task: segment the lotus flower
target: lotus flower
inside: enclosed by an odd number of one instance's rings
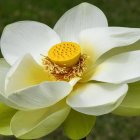
[[[58,21],[53,29],[46,25],[35,21],[21,21],[8,25],[4,30],[1,37],[1,50],[4,58],[1,58],[0,63],[0,101],[4,104],[1,104],[1,114],[4,118],[0,120],[5,125],[0,130],[1,134],[9,135],[14,134],[17,138],[28,139],[35,139],[48,134],[53,131],[63,123],[65,133],[69,138],[78,139],[85,137],[90,131],[95,123],[95,116],[97,116],[109,113],[115,110],[114,113],[122,115],[139,115],[138,110],[140,107],[137,97],[140,96],[137,94],[139,90],[131,90],[139,86],[137,82],[140,78],[140,52],[139,48],[140,28],[109,27],[106,17],[100,9],[93,5],[86,3],[82,3],[66,12]],[[130,90],[128,90],[128,85],[130,85]]]

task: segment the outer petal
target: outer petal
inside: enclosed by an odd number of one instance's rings
[[[94,126],[95,125],[96,117],[94,116],[86,115],[73,110],[72,109],[69,115],[63,125],[64,131],[67,136],[71,139],[77,140],[75,139],[81,139],[87,136],[90,132]]]
[[[28,88],[20,91],[16,91],[12,94],[8,96],[9,99],[14,102],[18,105],[24,108],[29,109],[37,109],[50,106],[56,103],[61,100],[65,97],[71,92],[72,88],[67,82],[44,82],[39,85]]]
[[[10,68],[10,65],[2,58],[0,58],[0,102],[2,102],[8,104],[5,102],[8,102],[5,96],[4,86],[5,82],[4,83],[6,75]]]
[[[38,22],[32,21],[21,21],[8,25],[4,30],[1,39],[1,47],[2,53],[7,62],[12,65],[20,57],[26,54],[27,53],[31,53],[34,58],[39,62],[41,55],[42,54],[46,54],[50,48],[51,47],[55,44],[59,43],[60,41],[59,37],[58,36],[51,28],[44,24]]]
[[[5,105],[0,103],[0,134],[3,135],[12,135],[12,133],[10,127],[10,122],[13,116],[16,112],[17,111],[13,109],[8,107],[9,106],[5,106]]]
[[[55,130],[55,129],[61,125],[61,124],[66,118],[70,110],[70,107],[69,107],[64,103],[61,102],[51,107],[38,110],[32,111],[20,111],[16,113],[11,122],[11,129],[14,135],[19,138],[24,139],[36,139],[48,134]]]
[[[83,49],[84,47],[84,53],[86,53],[90,55],[94,60],[94,61],[106,52],[114,48],[118,48],[119,49],[125,46],[125,47],[129,45],[134,45],[132,44],[139,40],[140,40],[140,29],[138,28],[132,28],[114,27],[108,27],[104,28],[94,28],[85,30],[80,33],[80,44]],[[133,48],[129,46],[129,48],[127,49]],[[117,51],[116,49],[115,52]]]
[[[114,56],[104,62],[97,67],[96,71],[90,79],[93,80],[101,81],[105,82],[114,83],[125,83],[132,82],[140,80],[140,50],[138,51],[136,51],[128,52]]]
[[[5,81],[4,83],[6,75],[10,68],[9,64],[2,58],[0,60],[0,102],[2,102],[7,105],[15,108],[18,108],[18,106],[11,101],[7,99],[6,94],[5,96],[4,85]]]
[[[5,77],[7,73],[10,68],[10,65],[2,58],[0,58],[0,94],[4,94],[4,86],[5,82],[3,81],[5,81]]]
[[[22,59],[15,64],[8,73],[6,79],[6,94],[8,99],[15,103],[19,106],[23,108],[31,109],[35,109],[40,108],[47,107],[56,103],[65,97],[71,92],[72,88],[72,87],[68,82],[62,81],[47,81],[44,79],[48,78],[47,75],[43,69],[43,68],[38,65],[33,59],[30,55],[25,55]]]
[[[104,14],[100,9],[95,6],[88,3],[82,3],[66,12],[59,20],[56,24],[54,28],[55,31],[59,34],[62,39],[62,41],[71,41],[78,42],[79,35],[80,31],[84,30],[84,29],[96,27],[101,27],[108,26],[107,20],[105,15]]]
[[[95,84],[97,83],[87,83],[85,84],[79,84],[74,90],[70,96],[68,96],[67,101],[68,105],[70,105],[73,109],[82,113],[88,114],[91,115],[100,115],[108,113],[115,109],[115,108],[119,106],[126,94],[128,87],[126,84],[121,85],[117,85],[101,83]]]
[[[139,116],[140,114],[140,82],[137,82],[129,84],[129,89],[127,94],[123,101],[117,109],[113,111],[113,114],[115,114],[123,116]]]

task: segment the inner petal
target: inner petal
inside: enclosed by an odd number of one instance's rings
[[[7,94],[10,94],[16,91],[18,91],[22,89],[36,85],[41,83],[42,82],[46,81],[50,81],[50,78],[41,66],[36,63],[34,59],[33,59],[31,55],[27,54],[26,55],[13,65],[8,72],[6,76],[5,85],[5,89]]]

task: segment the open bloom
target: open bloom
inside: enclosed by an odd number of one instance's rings
[[[21,138],[37,138],[45,135],[51,132],[63,123],[70,111],[70,108],[78,112],[83,113],[84,117],[88,118],[92,115],[96,116],[105,114],[111,112],[121,104],[128,90],[128,83],[137,82],[140,78],[140,50],[138,50],[137,45],[140,38],[140,29],[133,28],[113,27],[108,27],[107,19],[102,11],[93,5],[87,3],[83,3],[66,12],[59,20],[53,29],[41,23],[33,21],[21,21],[8,25],[4,30],[1,39],[1,49],[4,59],[0,59],[0,100],[7,105],[18,110],[12,118],[10,128],[15,136]],[[93,116],[92,121],[96,119]]]

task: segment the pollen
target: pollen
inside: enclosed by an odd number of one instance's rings
[[[81,51],[80,47],[77,43],[69,42],[64,42],[57,44],[52,47],[49,51],[48,53],[48,57],[51,61],[60,66],[70,67],[76,64],[78,61],[81,55]]]

